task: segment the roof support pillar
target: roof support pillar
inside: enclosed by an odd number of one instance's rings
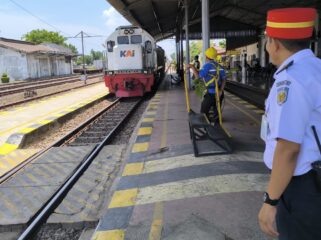
[[[187,0],[184,1],[185,13],[185,29],[186,51],[186,64],[189,64],[190,60],[189,45],[189,22],[188,15],[189,17],[188,8],[188,4]],[[191,84],[190,71],[187,71],[186,75],[187,77],[186,82],[187,80],[187,86],[190,91],[191,87]]]
[[[209,0],[202,0],[202,35],[203,47],[203,51],[202,55],[203,65],[205,62],[205,51],[210,45],[209,31],[210,31],[209,12]]]
[[[260,36],[259,51],[260,66],[262,67],[266,67],[266,60],[265,45],[265,37],[263,32]]]
[[[183,49],[184,51],[183,46],[183,27],[181,24],[180,29],[180,75],[181,79],[183,79],[184,63],[184,53]]]

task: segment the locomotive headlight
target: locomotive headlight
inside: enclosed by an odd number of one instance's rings
[[[108,71],[108,75],[113,75],[114,72],[112,71]]]
[[[146,70],[143,71],[144,74],[148,74],[148,71]]]

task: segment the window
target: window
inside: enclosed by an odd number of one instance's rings
[[[131,44],[138,44],[142,43],[142,36],[140,35],[132,35],[131,38]]]
[[[129,44],[129,40],[128,36],[118,36],[117,39],[118,44]]]
[[[107,51],[109,52],[113,52],[113,47],[115,46],[115,42],[113,41],[107,41]]]

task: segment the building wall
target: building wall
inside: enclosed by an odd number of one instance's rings
[[[241,52],[241,60],[245,55],[246,53],[247,57],[247,63],[251,65],[253,60],[259,58],[259,54],[258,43],[254,43],[254,44],[249,45],[239,48],[235,49],[238,50]]]
[[[1,47],[0,48],[0,75],[5,72],[9,74],[10,80],[22,80],[28,78],[28,74],[27,59],[26,54],[17,52],[13,50]]]
[[[69,57],[61,56],[50,56],[43,54],[34,54],[36,53],[28,54],[22,53],[9,49],[0,47],[0,75],[5,72],[8,73],[11,80],[25,80],[31,78],[38,78],[63,75],[72,74],[72,64]]]
[[[50,57],[51,74],[52,76],[56,76],[63,75],[72,74],[72,70],[71,65],[72,64],[70,60],[66,60],[66,57],[62,56],[54,56]]]

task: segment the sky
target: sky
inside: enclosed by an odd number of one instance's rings
[[[69,38],[77,35],[82,31],[92,37],[88,38],[84,38],[85,53],[89,53],[91,49],[98,51],[104,50],[103,44],[106,38],[114,31],[117,26],[124,25],[129,25],[129,22],[123,17],[105,0],[0,0],[0,37],[21,40],[23,35],[35,29],[44,29],[51,31],[59,32],[63,36],[68,38],[67,43],[70,43],[77,47],[79,53],[81,53],[81,38]],[[166,55],[168,56],[175,51],[175,39],[169,39],[157,43],[165,49]]]

